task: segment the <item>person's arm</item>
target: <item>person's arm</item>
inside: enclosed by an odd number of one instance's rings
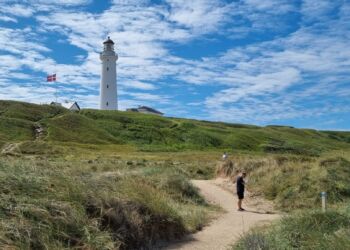
[[[244,191],[247,191],[247,184],[246,186],[247,183],[245,179],[243,181]]]
[[[243,191],[241,190],[242,188],[242,178],[241,177],[237,177],[236,182],[236,191],[238,192],[239,191]]]

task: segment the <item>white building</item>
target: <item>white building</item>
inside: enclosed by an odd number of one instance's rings
[[[101,83],[100,84],[100,110],[118,110],[117,91],[117,82],[116,61],[118,60],[118,56],[114,50],[114,43],[109,37],[104,43],[104,48],[102,53],[100,53],[100,59],[102,62]]]
[[[80,108],[77,102],[67,102],[69,101],[65,102],[61,104],[62,106],[63,107],[72,111],[80,111]]]
[[[125,110],[131,112],[135,112],[147,114],[150,114],[162,116],[165,115],[161,112],[152,108],[145,106],[140,106],[137,108],[132,108]]]
[[[72,102],[66,101],[63,103],[53,102],[52,101],[50,105],[63,107],[71,111],[80,111],[80,107],[77,102]]]

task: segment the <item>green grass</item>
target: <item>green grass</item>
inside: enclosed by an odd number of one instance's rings
[[[39,157],[9,158],[0,160],[0,193],[1,197],[0,206],[0,248],[33,249],[53,249],[76,248],[99,249],[137,249],[143,247],[151,248],[156,242],[176,239],[201,228],[206,224],[214,210],[204,202],[196,190],[179,170],[166,162],[161,162],[162,166],[157,166],[155,162],[146,160],[131,164],[127,161],[114,157],[84,161],[78,158],[67,161],[61,158],[50,159]]]
[[[275,202],[278,209],[289,211],[296,209],[311,208],[319,206],[320,202],[320,193],[324,191],[327,192],[329,204],[333,204],[350,200],[350,154],[342,152],[334,152],[317,157],[288,155],[277,155],[261,156],[257,155],[251,156],[244,155],[240,156],[236,156],[232,158],[233,164],[222,164],[217,171],[221,174],[234,178],[239,171],[243,169],[248,172],[248,189],[255,194],[261,194],[266,198]]]
[[[113,143],[118,144],[118,140],[111,135],[111,134],[95,125],[93,120],[75,113],[69,113],[52,119],[46,120],[44,124],[48,127],[48,140],[51,141],[71,142],[88,143],[96,144],[107,143]]]
[[[267,230],[253,231],[240,241],[237,249],[311,249],[314,245],[322,249],[333,246],[347,246],[349,210],[336,209],[324,214],[303,209],[320,207],[320,191],[327,191],[330,207],[335,208],[350,201],[350,132],[319,131],[281,126],[258,126],[162,117],[135,113],[115,111],[83,110],[74,114],[62,108],[9,101],[0,101],[0,146],[7,151],[0,156],[0,249],[123,249],[152,248],[157,242],[170,240],[201,229],[218,210],[206,204],[188,179],[207,179],[215,177],[215,168],[223,151],[228,151],[233,163],[219,166],[218,172],[234,178],[239,170],[244,169],[248,172],[248,189],[252,192],[274,201],[279,209],[289,211],[296,209],[301,210]],[[35,129],[40,125],[45,130],[38,140]],[[328,243],[318,243],[328,239]]]
[[[260,127],[241,124],[228,124],[220,122],[211,122],[174,118],[170,118],[127,112],[115,111],[83,110],[78,113],[71,113],[64,109],[45,105],[38,105],[9,101],[0,101],[0,116],[2,127],[0,137],[1,142],[28,140],[32,139],[33,134],[30,130],[33,125],[39,123],[44,127],[46,134],[44,140],[54,142],[73,142],[83,144],[111,144],[135,146],[140,150],[149,152],[195,150],[240,150],[252,152],[285,154],[286,153],[301,155],[317,156],[332,150],[349,149],[350,145],[349,141],[350,133],[346,132],[325,132],[307,129],[297,129],[289,127],[277,126]],[[14,127],[5,133],[5,127]]]
[[[350,249],[350,164],[350,151],[334,151],[325,153],[319,157],[294,155],[244,155],[232,158],[234,164],[222,164],[218,169],[218,173],[234,177],[240,169],[245,169],[248,173],[248,190],[256,194],[260,194],[273,201],[278,208],[291,214],[284,217],[271,226],[256,228],[242,236],[238,243],[231,248],[237,250],[258,250],[303,249],[307,250],[318,249],[322,250],[331,249],[343,250]],[[327,192],[327,199],[328,211],[324,213],[320,211],[321,203],[320,194],[323,190]]]
[[[1,117],[4,117],[20,119],[35,122],[39,121],[45,118],[50,118],[67,112],[65,108],[48,105],[39,105],[21,102],[13,101],[0,101],[0,113]]]
[[[344,250],[350,249],[350,211],[348,205],[345,209],[331,210],[324,213],[320,211],[306,211],[295,213],[285,217],[270,227],[266,228],[254,229],[242,237],[237,244],[236,244],[231,248],[235,250],[276,250],[299,249],[311,250],[315,249],[322,250],[327,250],[331,249]]]
[[[34,127],[34,123],[30,121],[21,119],[4,117],[0,117],[0,140],[4,142],[16,140],[20,141],[25,140],[30,140],[34,139],[34,132],[33,134]]]

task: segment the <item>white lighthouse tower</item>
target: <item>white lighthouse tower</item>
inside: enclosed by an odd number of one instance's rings
[[[100,55],[100,59],[102,62],[101,83],[100,84],[100,110],[118,110],[117,91],[117,84],[116,61],[118,60],[118,56],[114,50],[114,42],[109,38],[103,43],[104,47],[103,51]]]

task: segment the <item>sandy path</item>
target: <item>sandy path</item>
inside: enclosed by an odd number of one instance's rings
[[[177,249],[202,250],[226,250],[233,243],[245,232],[254,226],[271,221],[279,217],[277,214],[267,214],[253,206],[244,206],[247,211],[243,212],[236,211],[236,206],[237,198],[230,192],[217,185],[218,183],[214,181],[201,180],[193,181],[193,182],[199,189],[208,202],[216,204],[222,207],[226,212],[201,231],[194,234],[182,241],[165,248],[166,250]]]

